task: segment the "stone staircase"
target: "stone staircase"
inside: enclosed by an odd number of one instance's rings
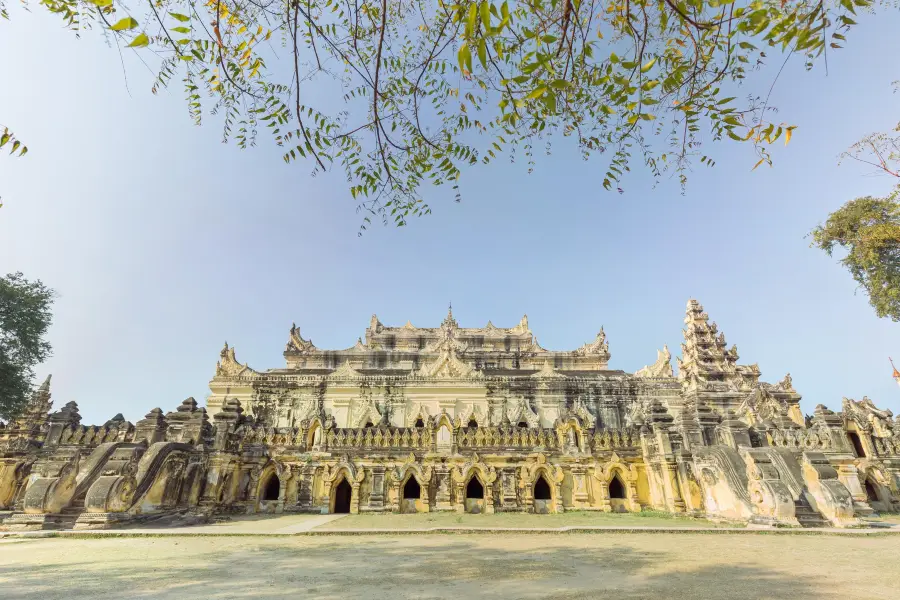
[[[805,528],[824,527],[830,527],[831,523],[821,515],[818,511],[814,510],[802,494],[799,499],[795,501],[795,515],[801,526]]]

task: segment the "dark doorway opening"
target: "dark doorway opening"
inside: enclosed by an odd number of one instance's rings
[[[484,489],[481,483],[478,478],[473,476],[469,481],[466,488],[466,498],[477,499],[484,499]]]
[[[470,419],[467,426],[469,428],[477,428],[478,426],[477,421],[473,418],[474,419]]]
[[[549,486],[545,478],[541,475],[536,482],[534,488],[534,500],[551,500],[551,491]]]
[[[334,493],[334,513],[339,514],[350,513],[351,493],[352,495],[351,487],[345,479],[342,479],[340,483],[336,487]]]
[[[413,425],[417,428],[422,428],[425,426],[423,420],[420,418],[419,418],[415,421],[415,425]]]
[[[871,480],[867,479],[864,486],[868,503],[869,502],[878,502],[879,500],[878,494],[875,486]]]
[[[851,442],[856,453],[857,457],[862,458],[866,457],[861,440],[858,434],[854,432],[848,432],[847,434]]]
[[[519,422],[517,425],[518,428],[528,428],[528,426],[527,422],[523,421],[519,421]]]
[[[410,477],[404,486],[403,491],[403,498],[408,499],[419,500],[421,493],[421,488],[415,477]]]
[[[277,475],[273,475],[268,480],[265,487],[263,497],[263,501],[276,501],[279,499],[280,491],[280,481]]]
[[[368,421],[365,426],[365,428],[370,428],[374,427],[373,423],[370,421]]]
[[[618,475],[614,475],[613,479],[609,482],[609,490],[610,498],[617,499],[625,499],[626,497],[625,487],[622,482]]]

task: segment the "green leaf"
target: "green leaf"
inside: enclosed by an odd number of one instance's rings
[[[478,6],[474,3],[470,5],[467,17],[467,21],[466,25],[465,32],[467,36],[472,36],[474,32],[475,25],[478,13],[477,7]]]
[[[483,68],[487,69],[486,58],[486,43],[483,37],[479,39],[477,51],[478,57],[481,64]]]
[[[149,40],[146,34],[141,33],[129,44],[126,47],[138,48],[147,46],[149,44]]]
[[[547,91],[547,87],[541,86],[534,90],[526,96],[526,100],[536,99],[544,95]]]
[[[465,70],[471,72],[471,51],[467,43],[464,42],[461,46],[458,53],[458,58],[459,66],[461,70]]]
[[[189,34],[191,31],[191,29],[187,27],[181,26],[177,27],[172,28],[172,31],[184,34]]]
[[[108,7],[112,5],[112,0],[88,0],[88,2],[100,8],[104,8]]]
[[[182,14],[171,12],[169,12],[169,15],[181,22],[186,22],[190,20],[190,17]]]
[[[110,27],[111,30],[116,31],[130,30],[138,26],[138,22],[133,18],[129,16],[122,19],[117,22]]]
[[[481,20],[486,31],[490,28],[490,4],[487,0],[483,0],[480,6],[480,12]]]
[[[657,58],[653,58],[655,59],[652,59],[648,62],[642,67],[641,68],[641,73],[645,73],[651,69],[655,63]]]

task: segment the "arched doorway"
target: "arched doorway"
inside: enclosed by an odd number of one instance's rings
[[[346,479],[342,478],[335,488],[333,493],[334,497],[333,513],[338,514],[343,514],[350,513],[352,490],[350,485]]]
[[[517,427],[521,429],[527,429],[528,427],[528,425],[526,421],[523,420],[518,422]]]
[[[414,476],[410,476],[405,483],[402,490],[401,507],[401,513],[414,513],[419,511],[417,505],[420,501],[421,493],[421,487]]]
[[[479,514],[484,512],[484,488],[477,476],[473,475],[468,482],[465,489],[465,499],[464,504],[466,513]]]
[[[871,479],[867,478],[864,483],[864,487],[866,495],[867,502],[871,505],[873,502],[876,503],[880,502],[878,494],[876,485]]]
[[[417,418],[415,422],[414,427],[418,428],[422,428],[426,426],[425,425],[424,422],[422,418]]]
[[[473,429],[478,427],[478,425],[477,421],[473,418],[471,418],[468,422],[467,427]]]
[[[626,488],[618,473],[613,475],[613,476],[608,485],[610,501],[611,506],[613,511],[618,512],[627,512],[626,500],[627,496],[626,492]]]
[[[551,512],[552,495],[550,486],[543,475],[539,475],[535,482],[533,490],[534,512],[540,514],[546,514]]]
[[[264,488],[262,500],[267,501],[278,501],[280,494],[280,481],[277,475],[273,473],[268,479]]]

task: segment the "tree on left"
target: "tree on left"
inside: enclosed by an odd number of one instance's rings
[[[19,272],[0,278],[0,418],[8,419],[17,414],[27,401],[30,396],[35,375],[33,368],[51,355],[51,346],[44,338],[52,320],[51,307],[55,293],[39,280],[29,281]]]

